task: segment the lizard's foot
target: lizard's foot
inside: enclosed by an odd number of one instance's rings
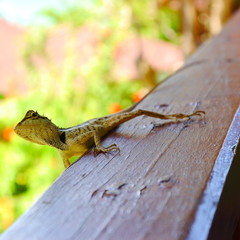
[[[197,116],[204,117],[205,115],[205,111],[197,111],[189,115],[190,117],[193,116]]]
[[[116,144],[113,144],[109,146],[105,148],[106,147],[100,146],[99,146],[94,149],[94,151],[95,155],[94,153],[95,157],[98,153],[103,152],[101,153],[106,153],[113,150],[116,150],[120,152],[119,146],[118,148]]]
[[[193,113],[188,115],[184,114],[176,114],[172,116],[175,116],[177,120],[181,119],[185,119],[185,118],[189,120],[192,116],[200,116],[202,118],[205,114],[205,112],[203,111],[197,111]]]

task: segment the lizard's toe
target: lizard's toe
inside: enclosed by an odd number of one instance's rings
[[[101,146],[102,147],[97,147],[94,149],[94,153],[97,154],[101,152],[104,153],[106,153],[110,151],[115,150],[120,151],[119,146],[118,148],[116,144],[113,144],[107,147],[106,148]]]

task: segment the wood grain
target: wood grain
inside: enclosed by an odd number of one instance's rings
[[[153,118],[139,117],[123,124],[109,135],[103,142],[104,147],[115,143],[121,148],[121,153],[101,154],[94,158],[91,151],[67,169],[63,173],[33,206],[8,229],[0,238],[2,240],[13,239],[17,240],[36,239],[82,239],[86,240],[101,239],[138,239],[159,240],[184,239],[207,239],[226,179],[231,172],[226,170],[226,164],[219,164],[217,170],[213,169],[216,160],[224,147],[223,145],[239,105],[240,95],[240,50],[239,46],[240,38],[240,12],[238,12],[220,34],[206,43],[187,61],[185,66],[161,85],[155,88],[140,104],[138,108],[156,111],[166,114],[177,113],[191,113],[197,110],[206,110],[206,116],[204,120],[195,119],[191,121],[165,124]],[[203,200],[213,172],[220,176],[221,184],[215,185],[211,192],[214,196],[215,190],[218,195],[210,218],[200,218]],[[205,220],[209,228],[198,238],[194,234],[200,232],[196,228],[203,226]],[[227,161],[230,169],[235,154]],[[239,139],[237,130],[234,136],[237,146]],[[235,181],[240,181],[240,175],[235,177]],[[212,200],[210,195],[208,201]]]

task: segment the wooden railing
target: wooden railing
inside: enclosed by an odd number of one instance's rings
[[[77,161],[64,172],[32,207],[11,226],[0,238],[2,240],[50,239],[57,240],[128,239],[166,240],[181,239],[195,240],[212,239],[239,239],[240,195],[240,148],[239,144],[240,130],[240,12],[238,12],[226,26],[220,34],[207,42],[186,62],[185,66],[161,85],[157,87],[136,107],[160,112],[166,114],[177,113],[191,113],[197,110],[203,110],[207,113],[205,119],[200,120],[196,118],[190,121],[164,124],[157,119],[140,117],[123,124],[109,135],[103,142],[105,146],[115,143],[122,149],[120,153],[101,154],[96,157],[90,152]]]

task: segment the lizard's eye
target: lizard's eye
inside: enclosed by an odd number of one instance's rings
[[[29,110],[26,114],[24,118],[24,119],[28,119],[32,118],[33,119],[37,119],[38,115],[39,117],[38,113],[32,110]]]

